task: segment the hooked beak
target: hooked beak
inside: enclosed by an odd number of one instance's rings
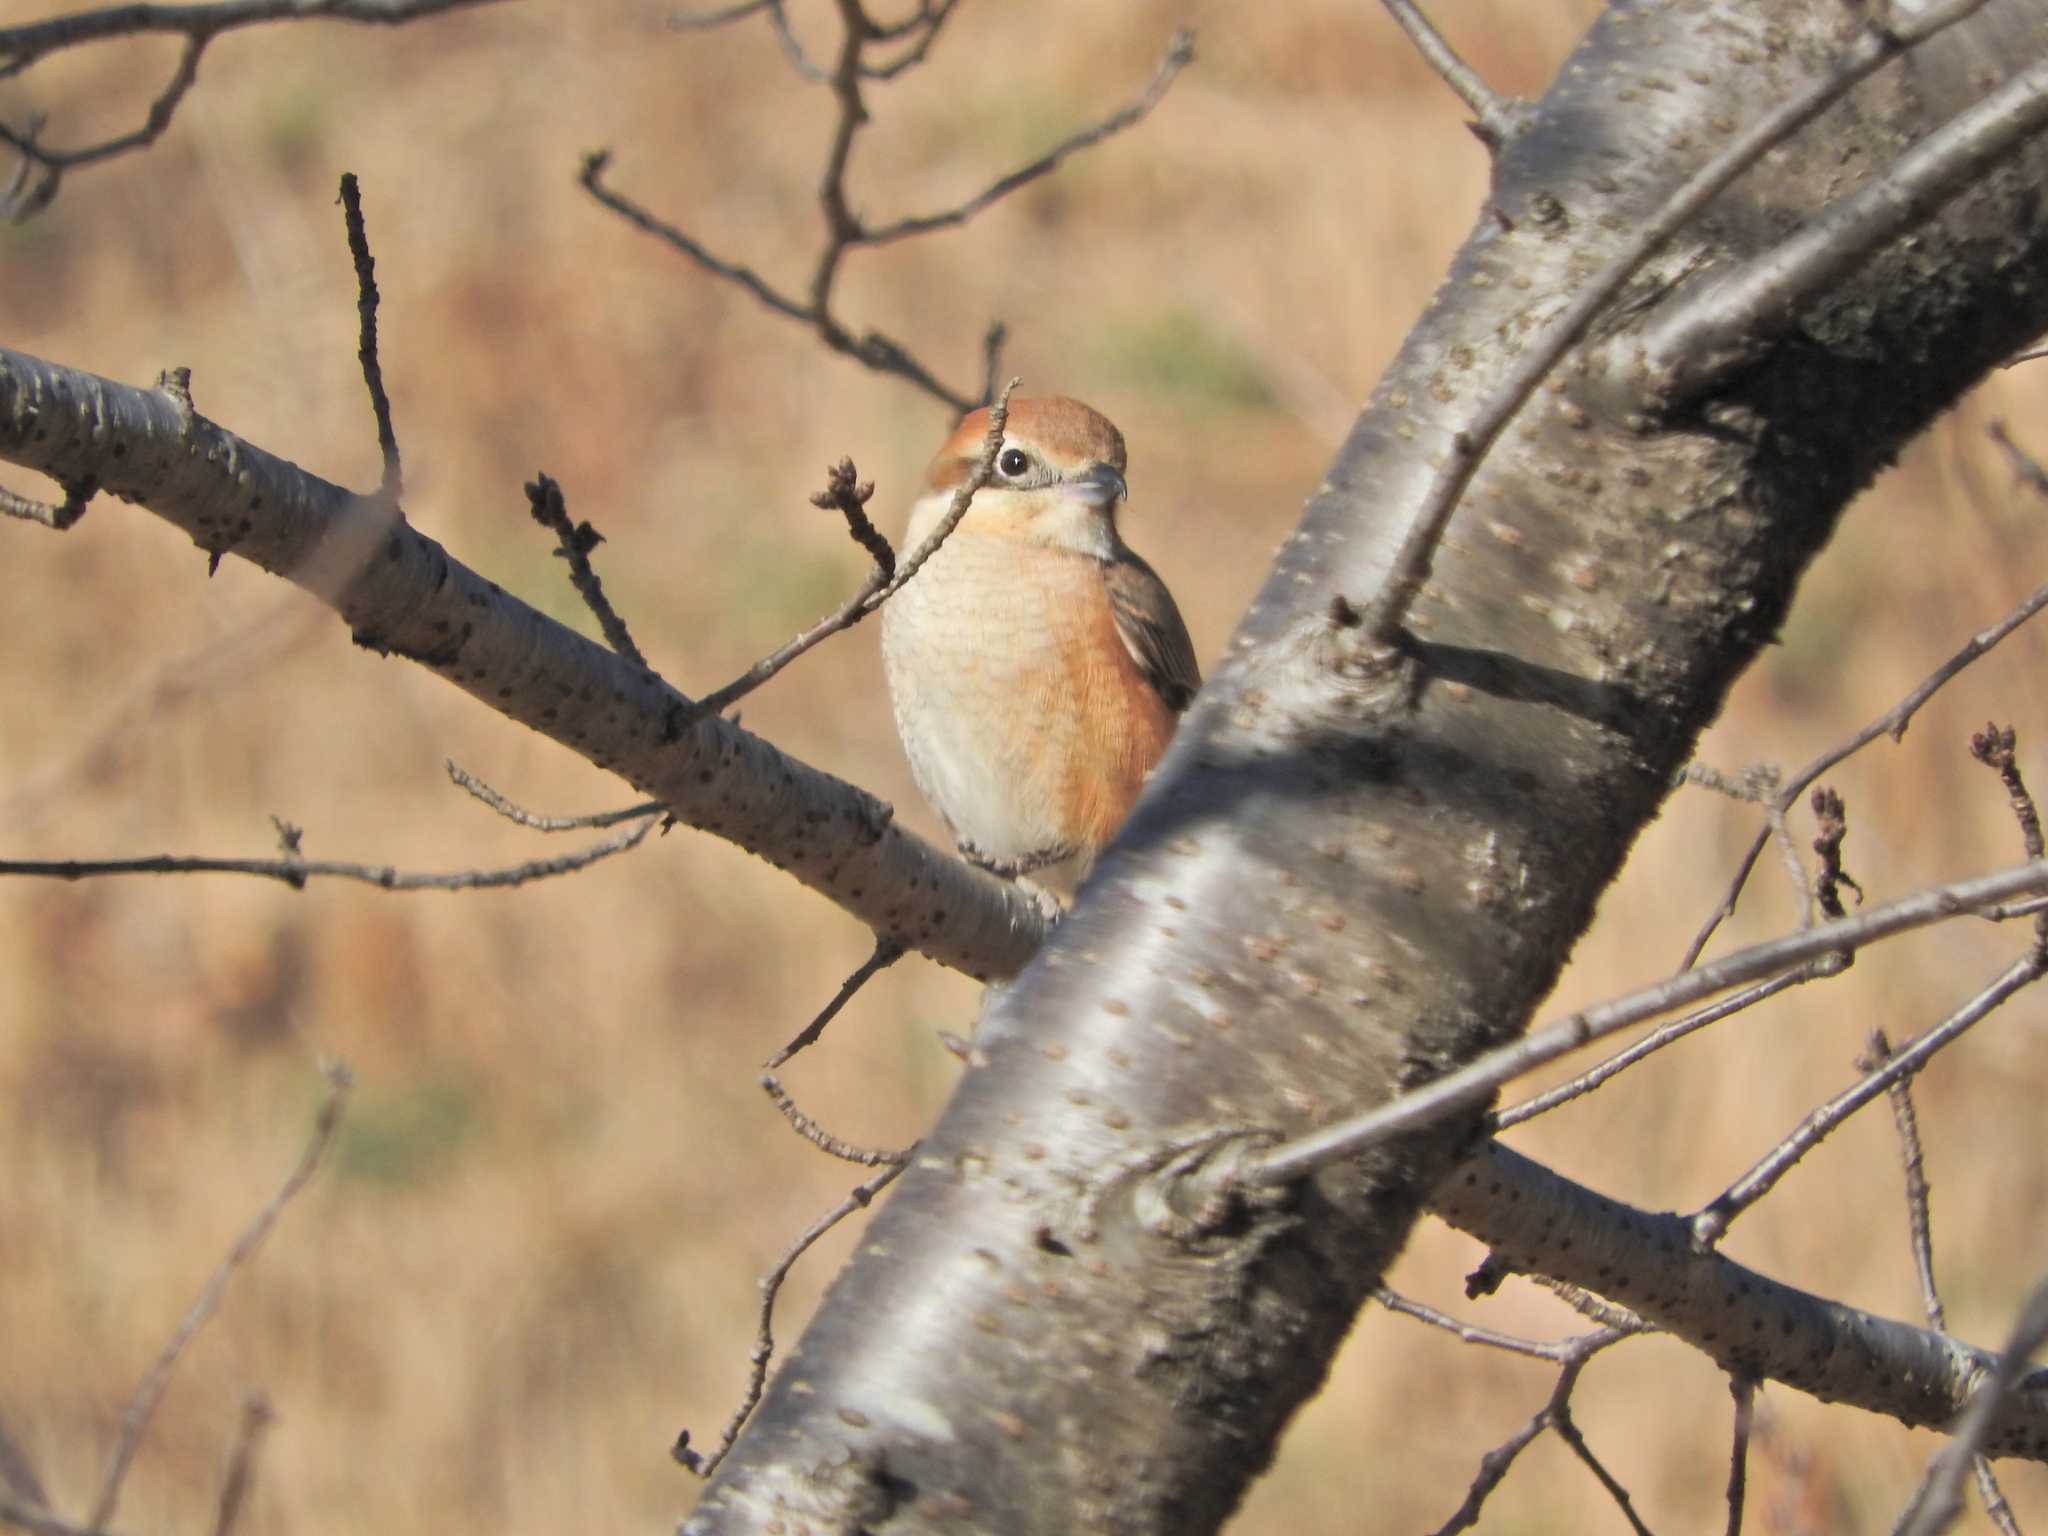
[[[1090,465],[1081,473],[1068,479],[1067,486],[1079,499],[1096,508],[1107,508],[1128,497],[1128,488],[1123,474],[1110,463],[1097,462]]]

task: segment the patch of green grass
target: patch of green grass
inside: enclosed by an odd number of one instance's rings
[[[431,1076],[412,1083],[398,1085],[382,1098],[359,1086],[339,1128],[333,1158],[339,1177],[393,1190],[418,1186],[446,1167],[477,1126],[479,1113],[475,1095],[468,1085],[451,1076]]]
[[[1268,411],[1277,405],[1276,394],[1255,359],[1241,346],[1212,328],[1196,309],[1176,305],[1112,323],[1105,334],[1106,363],[1136,389],[1181,395],[1197,402],[1227,408]]]

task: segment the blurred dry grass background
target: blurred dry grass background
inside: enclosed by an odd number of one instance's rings
[[[758,1273],[854,1177],[787,1135],[752,1074],[866,953],[861,930],[770,868],[681,831],[576,879],[509,894],[403,896],[220,878],[0,885],[0,1416],[69,1511],[90,1501],[120,1403],[224,1247],[295,1157],[319,1094],[315,1057],[341,1055],[360,1079],[337,1153],[185,1362],[128,1488],[123,1527],[190,1532],[208,1515],[242,1392],[260,1385],[276,1405],[252,1530],[662,1529],[695,1493],[665,1452],[679,1426],[713,1438],[742,1381]],[[219,41],[177,123],[154,152],[75,176],[48,215],[0,234],[0,339],[135,384],[187,364],[200,408],[270,450],[360,487],[377,477],[335,181],[360,173],[383,294],[384,353],[417,524],[513,591],[589,628],[518,488],[539,467],[608,535],[599,570],[649,656],[686,690],[719,683],[853,585],[861,557],[805,495],[848,452],[894,510],[947,423],[908,388],[868,376],[599,210],[572,184],[583,151],[614,146],[613,184],[793,287],[808,269],[829,100],[790,76],[764,26],[674,35],[658,5],[532,2],[386,32],[321,25],[257,29]],[[948,203],[1135,91],[1176,23],[1200,28],[1200,59],[1150,121],[958,232],[854,259],[844,312],[898,334],[963,389],[990,317],[1011,322],[1008,371],[1108,409],[1133,442],[1131,539],[1165,571],[1210,657],[1478,205],[1486,168],[1454,105],[1368,4],[1314,0],[1283,8],[1145,0],[1118,7],[968,5],[926,69],[877,94],[853,190],[877,214]],[[67,536],[1,528],[0,841],[9,857],[270,851],[272,812],[305,826],[309,853],[435,869],[515,861],[541,849],[447,787],[444,757],[550,811],[619,804],[621,786],[400,662],[363,653],[312,603],[232,560],[209,582],[201,555],[143,513],[103,504]],[[1804,760],[1879,710],[2039,578],[2048,541],[1982,440],[1994,415],[2046,448],[2038,370],[2002,376],[1937,429],[1849,518],[1772,655],[1744,683],[1702,754],[1718,765]],[[1866,958],[1845,981],[1673,1051],[1603,1098],[1534,1125],[1517,1143],[1613,1193],[1657,1207],[1697,1206],[1850,1071],[1869,1027],[1908,1035],[1969,994],[2018,937],[1952,928]],[[1244,1533],[1430,1529],[1457,1505],[1479,1454],[1542,1403],[1546,1373],[1373,1313],[1236,1526]],[[1991,1343],[2044,1261],[2038,998],[2024,998],[1923,1079],[1939,1260],[1958,1331]],[[1937,703],[1907,739],[1846,767],[1851,868],[1876,899],[2016,857],[2010,817],[1962,742],[1988,715],[2013,722],[2042,784],[2044,635],[2024,632]],[[1781,1278],[1901,1317],[1917,1316],[1889,1129],[1879,1113],[1848,1127],[1733,1234],[1731,1252]],[[955,1074],[934,1033],[967,1020],[973,988],[914,960],[875,983],[790,1075],[804,1106],[849,1139],[901,1144],[929,1120]],[[1727,1392],[1697,1356],[1653,1340],[1595,1365],[1578,1401],[1582,1425],[1658,1530],[1719,1524]],[[1558,1000],[1588,1000],[1669,968],[1755,825],[1750,810],[1688,792],[1647,836]],[[1885,1524],[1936,1440],[1771,1390],[1777,1449],[1753,1473],[1760,1530]],[[871,634],[856,630],[747,703],[747,723],[803,758],[871,787],[928,829],[892,739]],[[54,143],[134,120],[174,53],[140,44],[89,51],[5,85],[0,110],[48,109]],[[1594,7],[1443,0],[1442,22],[1497,86],[1538,91]],[[1488,1530],[1620,1529],[1620,1517],[1561,1447],[1541,1442],[1487,1509]],[[1427,1225],[1394,1280],[1500,1327],[1563,1333],[1569,1316],[1525,1284],[1471,1309],[1456,1298],[1474,1246]],[[797,1273],[778,1330],[791,1339],[851,1238],[840,1233]],[[1768,865],[1731,937],[1765,937],[1792,914]],[[2019,1468],[2008,1485],[2038,1517],[2048,1478]],[[798,29],[822,44],[831,8],[798,0]]]

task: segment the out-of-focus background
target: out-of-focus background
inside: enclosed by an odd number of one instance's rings
[[[122,1526],[188,1532],[209,1516],[243,1394],[259,1387],[277,1409],[252,1512],[264,1531],[663,1529],[696,1492],[666,1450],[680,1427],[713,1440],[742,1384],[761,1271],[856,1178],[790,1136],[752,1078],[867,952],[862,929],[760,862],[681,830],[577,878],[504,894],[406,895],[217,878],[0,883],[0,1420],[69,1513],[84,1512],[125,1396],[227,1245],[300,1151],[331,1054],[359,1079],[334,1155],[185,1359],[127,1487]],[[765,24],[675,33],[658,5],[533,0],[385,31],[326,24],[259,27],[216,42],[176,122],[153,151],[73,176],[49,213],[0,233],[0,341],[134,384],[188,365],[200,409],[270,450],[357,487],[378,476],[335,183],[362,176],[412,519],[470,564],[570,623],[590,627],[519,488],[544,468],[606,536],[597,565],[649,657],[686,691],[718,684],[846,593],[864,561],[808,497],[829,460],[852,453],[891,525],[947,419],[928,399],[858,368],[600,209],[573,184],[584,151],[612,146],[614,185],[792,290],[807,279],[831,100],[792,75]],[[848,320],[889,330],[964,390],[991,317],[1012,327],[1006,370],[1110,411],[1132,442],[1129,538],[1165,572],[1208,659],[1480,204],[1487,167],[1454,102],[1369,4],[1002,6],[974,0],[922,69],[875,93],[851,188],[877,217],[950,203],[1136,92],[1177,24],[1198,26],[1200,58],[1150,120],[955,232],[851,258],[841,291]],[[308,854],[437,869],[508,863],[553,850],[448,787],[451,758],[531,807],[568,813],[626,802],[623,786],[402,662],[362,652],[312,601],[232,559],[209,581],[202,555],[145,513],[106,503],[67,535],[0,525],[0,855],[267,854],[273,813],[303,826]],[[1993,417],[2048,450],[2038,370],[2005,373],[1940,425],[1846,521],[1786,628],[1702,748],[1710,763],[1802,762],[1877,712],[2040,579],[2048,540],[1984,438]],[[1864,958],[1847,978],[1671,1051],[1604,1096],[1533,1125],[1516,1143],[1616,1195],[1662,1209],[1702,1204],[1852,1070],[1872,1026],[1906,1037],[1965,999],[2024,939],[1980,927],[1942,929]],[[1371,1312],[1237,1523],[1243,1533],[1430,1529],[1455,1509],[1481,1455],[1543,1404],[1546,1370]],[[2042,1001],[2022,999],[1921,1079],[1940,1269],[1957,1331],[1995,1343],[2043,1260]],[[1963,745],[1987,717],[2018,724],[2027,767],[2048,735],[2043,633],[2023,632],[1934,703],[1910,734],[1832,775],[1850,800],[1849,866],[1875,900],[2018,857],[2004,798]],[[1917,1319],[1892,1134],[1880,1108],[1844,1129],[1732,1234],[1729,1251],[1780,1279]],[[876,981],[789,1074],[805,1109],[850,1140],[901,1145],[936,1113],[957,1071],[936,1037],[970,1018],[973,986],[914,959]],[[1730,1402],[1717,1373],[1681,1346],[1647,1340],[1601,1360],[1581,1385],[1578,1422],[1657,1529],[1719,1522]],[[1648,835],[1565,983],[1559,1007],[1652,979],[1674,965],[1757,823],[1754,809],[1687,790]],[[1856,1529],[1888,1522],[1937,1438],[1772,1389],[1751,1493],[1759,1530]],[[897,753],[870,630],[820,650],[745,706],[747,726],[932,824]],[[176,57],[162,42],[87,49],[0,86],[8,121],[39,108],[57,145],[135,122]],[[1440,20],[1496,87],[1539,92],[1595,7],[1444,0]],[[1488,1506],[1491,1529],[1620,1529],[1621,1517],[1566,1449],[1546,1438]],[[1555,1337],[1576,1320],[1526,1283],[1468,1307],[1458,1289],[1476,1247],[1428,1222],[1393,1281],[1489,1325]],[[1770,935],[1794,919],[1782,872],[1768,861],[1724,943]],[[853,1236],[840,1232],[797,1272],[777,1324],[792,1339]],[[833,7],[793,0],[796,29],[820,54],[833,42]],[[2048,1478],[2008,1473],[2022,1515],[2048,1505]],[[4,0],[0,23],[46,13]]]

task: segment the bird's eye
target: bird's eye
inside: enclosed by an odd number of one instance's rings
[[[1003,451],[998,460],[998,468],[1005,477],[1016,478],[1024,474],[1029,466],[1029,458],[1022,450],[1012,447]]]

